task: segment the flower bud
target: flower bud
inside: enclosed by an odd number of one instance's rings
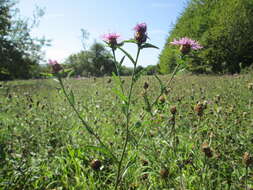
[[[135,32],[136,31],[135,35],[135,39],[138,43],[139,44],[145,43],[148,37],[146,32],[147,30],[147,25],[144,23],[140,23],[142,24],[137,24],[134,28]]]

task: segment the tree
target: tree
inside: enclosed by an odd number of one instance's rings
[[[14,9],[15,2],[11,0],[1,0],[0,3],[0,40],[0,80],[8,79],[25,78],[23,79],[31,78],[33,74],[32,70],[36,67],[38,67],[38,63],[42,56],[41,52],[41,48],[46,42],[45,38],[40,39],[32,38],[30,34],[31,30],[37,23],[39,17],[43,15],[43,10],[38,9],[31,24],[29,24],[30,19],[21,19],[18,15],[18,9]]]
[[[65,62],[68,66],[69,64],[71,68],[73,68],[74,72],[73,74],[77,76],[79,75],[82,76],[98,76],[111,75],[113,71],[114,73],[115,71],[115,67],[112,55],[111,54],[105,47],[103,44],[95,42],[90,48],[89,50],[78,52],[80,53],[70,55]]]

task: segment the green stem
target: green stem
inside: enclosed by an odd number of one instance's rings
[[[114,160],[118,162],[117,159],[107,146],[103,143],[99,136],[95,133],[89,125],[81,116],[75,106],[70,99],[70,98],[66,91],[65,87],[61,78],[62,77],[58,77],[58,79],[59,81],[64,94],[68,101],[70,105],[82,123],[86,129],[91,135],[95,137],[102,147],[106,149],[114,159]]]
[[[177,64],[176,68],[174,70],[170,79],[165,87],[169,86],[171,83],[180,65],[181,64]],[[161,91],[161,92],[157,98],[156,99],[151,106],[152,109],[154,105],[157,104],[157,103],[159,99],[163,94],[164,93],[164,89],[162,90]]]
[[[116,68],[117,76],[119,77],[120,81],[120,87],[123,94],[124,94],[124,89],[123,88],[122,81],[119,70],[117,63],[115,54],[115,50],[113,48],[112,50],[113,54],[114,62]]]
[[[247,182],[248,174],[248,166],[246,166],[246,170],[245,181],[245,190],[248,190],[248,180]]]
[[[137,54],[134,66],[133,72],[131,78],[131,83],[129,92],[127,105],[126,112],[126,132],[125,141],[123,146],[123,150],[121,155],[119,163],[118,168],[117,176],[115,186],[115,190],[117,190],[119,184],[121,180],[121,170],[122,164],[125,154],[128,142],[129,136],[129,131],[130,113],[130,108],[132,93],[133,88],[135,80],[134,77],[135,77],[135,73],[138,60],[140,52],[140,48],[138,48]]]

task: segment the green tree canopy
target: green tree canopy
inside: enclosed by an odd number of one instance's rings
[[[168,44],[175,38],[185,37],[186,36],[194,39],[200,41],[204,48],[200,53],[192,56],[188,61],[188,70],[196,72],[205,72],[209,70],[217,73],[221,72],[222,73],[226,72],[231,73],[240,72],[241,68],[250,66],[253,62],[253,57],[252,53],[253,49],[253,0],[191,0],[188,4],[183,12],[178,19],[174,27],[170,33],[165,46],[160,56],[159,68],[162,73],[166,73],[171,72],[175,66],[178,59],[178,53],[175,47]]]
[[[14,9],[15,2],[12,0],[1,0],[0,3],[0,80],[6,79],[27,78],[31,78],[34,73],[33,71],[38,65],[39,60],[42,58],[41,49],[42,46],[45,45],[46,40],[44,38],[42,39],[33,38],[30,34],[32,27],[36,26],[38,17],[43,16],[43,11],[39,10],[35,14],[31,24],[28,24],[30,20],[26,19],[21,19],[18,13],[19,9]]]
[[[115,72],[115,68],[112,55],[111,54],[105,47],[103,44],[95,42],[90,48],[90,50],[78,52],[80,53],[70,55],[65,62],[69,67],[73,68],[74,72],[73,75],[78,76],[78,75],[83,76],[98,76],[111,75],[113,71],[114,72]]]

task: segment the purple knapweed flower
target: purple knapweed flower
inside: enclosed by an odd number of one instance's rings
[[[180,50],[183,54],[187,54],[192,50],[190,49],[197,50],[203,48],[203,46],[201,46],[198,42],[187,37],[184,37],[178,40],[174,39],[174,41],[172,42],[170,42],[170,44],[175,45],[180,45]]]
[[[145,43],[148,37],[147,34],[147,27],[146,23],[142,23],[138,24],[134,27],[135,33],[136,31],[135,35],[135,39],[138,43],[139,44]]]
[[[118,44],[117,39],[121,36],[119,34],[115,33],[110,33],[103,35],[103,39],[112,47],[110,48],[116,48],[114,47]]]
[[[61,65],[56,61],[52,61],[51,58],[48,63],[48,64],[52,66],[53,72],[53,73],[57,73],[61,70],[63,69]]]

